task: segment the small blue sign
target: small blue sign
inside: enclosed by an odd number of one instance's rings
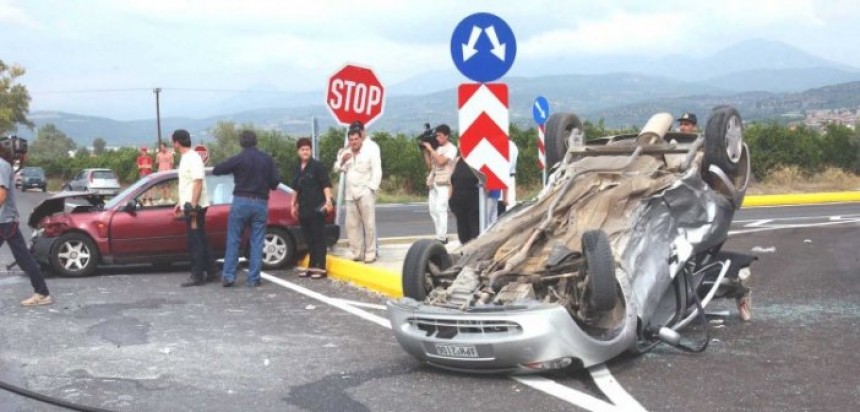
[[[538,125],[544,125],[547,120],[549,116],[549,104],[547,99],[543,96],[538,96],[535,100],[532,107],[533,118]]]
[[[451,55],[456,67],[464,76],[478,83],[485,83],[494,81],[502,77],[512,67],[516,54],[516,40],[510,26],[503,20],[497,16],[489,13],[475,13],[465,18],[456,26],[451,39]]]

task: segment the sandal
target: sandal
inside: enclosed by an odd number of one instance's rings
[[[310,271],[311,272],[310,277],[313,279],[317,279],[326,278],[327,274],[325,270],[320,268],[311,268]]]
[[[302,278],[306,278],[310,276],[309,270],[305,269],[306,270],[299,270],[297,276]]]

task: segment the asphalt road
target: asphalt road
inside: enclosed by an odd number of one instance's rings
[[[109,269],[94,277],[47,280],[58,303],[48,307],[24,308],[17,303],[32,292],[27,279],[18,272],[0,273],[0,308],[4,325],[0,330],[0,380],[75,402],[120,411],[271,411],[598,410],[582,406],[582,398],[608,402],[623,400],[616,389],[603,387],[585,371],[566,371],[523,380],[446,373],[423,366],[402,351],[384,324],[383,297],[336,282],[298,279],[288,270],[270,273],[288,283],[265,282],[263,287],[224,289],[215,284],[187,289],[177,287],[187,276],[187,267],[164,273],[145,267]],[[722,327],[710,327],[710,347],[705,353],[693,355],[662,347],[641,357],[623,356],[606,366],[633,401],[623,410],[710,411],[853,411],[860,402],[860,384],[856,376],[860,343],[860,288],[856,247],[860,242],[860,204],[813,207],[742,210],[726,248],[740,251],[763,250],[753,268],[753,322],[741,324],[730,301],[723,306],[732,312]],[[389,207],[380,216],[380,225],[408,226],[403,222],[429,221],[425,207]],[[0,411],[56,411],[61,409],[0,391]],[[23,210],[45,195],[33,192],[18,197]],[[0,249],[0,262],[12,261],[7,247]],[[541,391],[526,384],[543,383]]]

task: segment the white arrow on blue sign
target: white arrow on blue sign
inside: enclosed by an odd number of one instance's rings
[[[480,83],[492,82],[500,78],[512,67],[516,54],[516,40],[510,26],[503,20],[497,16],[489,13],[475,13],[465,18],[456,26],[451,39],[451,54],[455,65],[462,74],[473,81]]]
[[[538,125],[544,125],[547,120],[549,116],[549,104],[547,99],[543,96],[538,96],[535,100],[532,107],[533,117],[535,121]]]

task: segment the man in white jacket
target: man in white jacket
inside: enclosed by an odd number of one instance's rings
[[[375,215],[376,196],[382,178],[381,159],[379,150],[374,150],[364,141],[361,128],[351,126],[348,131],[348,146],[338,153],[334,166],[335,172],[345,172],[346,232],[352,254],[352,260],[368,263],[374,262],[377,257],[377,241]]]

